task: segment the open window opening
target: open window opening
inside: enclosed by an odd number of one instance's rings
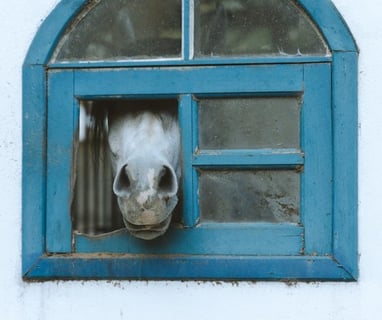
[[[124,146],[131,141],[137,144],[132,147],[142,163],[142,168],[134,168],[130,170],[151,170],[143,164],[148,159],[154,159],[159,152],[164,158],[172,156],[171,151],[171,146],[177,147],[173,141],[161,141],[161,137],[152,137],[154,135],[163,133],[164,128],[155,128],[158,123],[164,126],[171,125],[165,121],[177,120],[177,113],[178,103],[176,99],[119,99],[103,100],[81,100],[77,139],[72,174],[74,181],[73,201],[71,209],[74,232],[92,235],[99,235],[115,231],[124,228],[126,223],[123,218],[117,197],[127,190],[132,187],[134,177],[128,175],[140,174],[142,172],[119,172],[124,165],[133,165],[123,163],[129,156],[130,146]],[[178,192],[178,181],[173,180],[178,178],[173,175],[173,168],[166,164],[162,166],[162,171],[158,172],[156,191],[168,194]],[[174,209],[172,221],[176,224],[180,222],[179,207],[178,203]],[[141,145],[140,142],[153,144],[149,146]],[[123,127],[131,125],[133,129]],[[156,164],[148,162],[148,166]],[[146,118],[141,117],[146,114]],[[177,190],[173,190],[175,185]],[[160,122],[155,121],[159,118]]]

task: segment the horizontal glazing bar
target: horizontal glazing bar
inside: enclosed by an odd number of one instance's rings
[[[303,89],[303,65],[294,65],[230,66],[169,68],[139,68],[112,70],[108,69],[86,70],[79,70],[75,72],[75,95],[81,97],[97,94],[101,96],[116,96],[145,94],[146,95],[159,95],[193,93],[198,95],[230,93],[241,94],[252,94],[257,93],[268,94],[285,93],[283,94],[300,93]]]
[[[137,60],[113,61],[96,61],[70,62],[52,63],[48,65],[48,69],[82,68],[104,68],[123,67],[146,66],[187,66],[210,65],[225,65],[229,64],[233,65],[254,64],[282,64],[305,63],[310,63],[331,62],[333,57],[327,56],[289,56],[287,57],[260,57],[252,58],[248,57],[240,58],[203,58],[191,60],[188,60],[168,58],[144,60],[145,59]]]
[[[195,154],[192,161],[193,166],[297,166],[304,165],[304,155],[299,149],[259,149],[257,150],[204,150]]]

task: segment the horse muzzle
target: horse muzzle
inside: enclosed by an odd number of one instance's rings
[[[142,224],[137,225],[130,222],[127,219],[123,218],[124,222],[127,229],[134,237],[145,240],[152,240],[164,234],[167,230],[170,224],[171,219],[171,215],[172,214],[168,215],[166,219],[159,223],[146,225]]]

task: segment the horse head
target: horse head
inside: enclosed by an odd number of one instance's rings
[[[113,191],[117,198],[119,207],[126,227],[132,235],[140,239],[151,240],[165,233],[169,226],[173,211],[178,201],[177,194],[180,175],[180,163],[179,159],[180,147],[180,136],[177,118],[174,114],[164,111],[158,112],[142,111],[140,112],[128,112],[120,113],[116,116],[109,117],[109,132],[108,137],[114,174]]]

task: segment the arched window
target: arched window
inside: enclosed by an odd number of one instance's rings
[[[176,0],[154,1],[119,0],[61,1],[46,20],[36,36],[24,64],[23,107],[23,275],[25,279],[73,278],[189,279],[280,279],[355,280],[357,276],[357,49],[345,23],[329,0]],[[181,133],[181,173],[178,212],[166,234],[152,241],[135,239],[123,228],[112,213],[110,167],[104,163],[99,168],[86,153],[83,119],[86,113],[119,108],[139,110],[143,105],[171,109],[177,116]],[[87,186],[86,169],[95,165],[102,185],[98,194]],[[96,215],[101,229],[81,225],[85,211]],[[93,207],[83,209],[85,193],[93,195],[87,200]],[[98,149],[103,155],[105,146],[99,144]]]

